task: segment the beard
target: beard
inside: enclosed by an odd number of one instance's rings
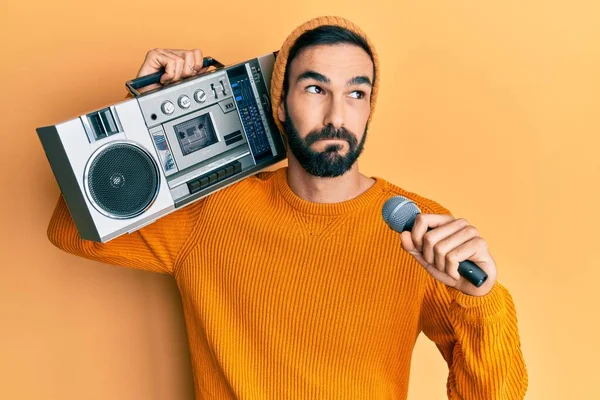
[[[296,128],[290,116],[286,104],[285,108],[286,118],[284,126],[288,141],[289,148],[300,164],[309,174],[319,177],[335,177],[340,176],[347,172],[354,164],[364,149],[364,145],[367,135],[368,125],[366,126],[362,139],[358,142],[355,135],[344,128],[336,129],[330,124],[318,131],[312,131],[303,139]],[[316,142],[324,139],[342,139],[348,142],[349,148],[346,155],[341,155],[340,152],[342,146],[338,144],[332,144],[327,146],[322,152],[316,152],[309,147]]]

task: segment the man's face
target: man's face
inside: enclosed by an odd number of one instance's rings
[[[370,112],[370,98],[373,79],[373,64],[368,54],[361,48],[354,45],[340,44],[312,46],[301,51],[289,66],[289,88],[284,101],[279,107],[278,117],[284,124],[290,149],[295,157],[307,172],[314,176],[329,177],[340,176],[350,169],[362,151],[366,137],[368,119]]]

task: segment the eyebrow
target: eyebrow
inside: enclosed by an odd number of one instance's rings
[[[308,70],[299,75],[297,82],[304,80],[312,79],[320,82],[327,83],[331,83],[330,79],[322,74],[312,70]],[[372,87],[372,83],[369,77],[365,76],[356,76],[347,81],[347,86],[356,85],[365,84]]]

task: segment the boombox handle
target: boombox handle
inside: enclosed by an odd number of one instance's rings
[[[161,77],[165,71],[163,66],[158,72],[144,76],[133,79],[126,82],[126,86],[130,93],[135,97],[141,96],[137,89],[147,86],[152,84],[159,83]],[[216,60],[211,57],[203,57],[203,63],[202,68],[213,66],[218,69],[224,67],[224,64]]]

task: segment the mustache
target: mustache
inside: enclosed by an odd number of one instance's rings
[[[305,139],[305,145],[310,146],[314,143],[320,140],[329,139],[341,139],[346,140],[349,144],[351,148],[356,147],[357,143],[356,136],[346,129],[342,127],[343,128],[335,129],[332,125],[328,125],[319,131],[313,131],[309,133]]]

